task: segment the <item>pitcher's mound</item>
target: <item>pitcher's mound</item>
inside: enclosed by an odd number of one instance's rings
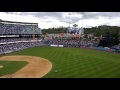
[[[0,64],[0,68],[3,68],[2,64],[1,66]]]

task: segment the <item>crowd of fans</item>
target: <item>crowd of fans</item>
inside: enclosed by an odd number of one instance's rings
[[[12,52],[22,50],[27,48],[39,46],[43,46],[45,42],[39,38],[34,38],[34,41],[33,38],[1,38],[0,41],[0,54],[3,54]],[[63,40],[65,39],[58,39],[60,40],[56,39],[52,39],[54,40],[46,40],[47,44],[51,45],[49,44],[63,45],[65,47],[78,47],[83,46],[90,47],[88,46],[93,47],[97,47],[99,43],[98,41],[82,40],[73,40],[69,39]],[[112,47],[111,48],[111,49],[115,49],[117,53],[118,51],[119,53],[120,47],[120,45],[116,45]]]
[[[30,41],[26,42],[20,42],[16,43],[12,42],[14,43],[9,43],[9,42],[6,44],[0,44],[0,54],[4,54],[12,52],[21,50],[32,47],[41,46],[42,46],[42,45],[41,41]]]
[[[115,45],[110,48],[117,50],[115,51],[119,53],[120,53],[120,44],[116,45]]]
[[[49,44],[49,45],[52,44],[59,45],[63,45],[65,47],[78,47],[78,48],[82,46],[87,47],[98,47],[100,46],[98,46],[99,42],[94,40],[95,41],[87,40],[72,40],[68,39],[64,40],[60,39],[59,40],[53,39],[55,40],[49,40],[45,42]],[[111,49],[115,49],[115,52],[120,52],[120,44],[118,45],[116,45],[109,48]],[[104,48],[103,46],[102,48]],[[101,45],[100,47],[101,48]]]
[[[13,37],[7,37],[9,38],[3,37],[5,38],[1,37],[0,38],[0,54],[3,54],[12,52],[22,50],[30,47],[41,46],[42,44],[40,38],[34,38],[34,41],[33,38],[25,37],[27,38]],[[3,35],[17,35],[21,34],[23,35],[34,34],[32,33],[36,34],[40,34],[40,27],[39,29],[38,25],[34,25],[34,26],[29,24],[25,24],[19,23],[18,24],[6,22],[0,22],[0,34]],[[34,33],[33,31],[34,29]]]
[[[33,32],[32,33],[33,29],[33,26],[31,25],[27,25],[15,24],[11,24],[7,23],[9,24],[4,23],[0,23],[0,34],[32,34]],[[36,26],[34,26],[34,33],[36,34],[40,34],[40,28],[39,28]]]
[[[0,43],[15,42],[18,41],[16,42],[21,41],[29,41],[33,40],[33,38],[0,38]],[[40,38],[34,38],[35,41],[36,40],[40,40]]]
[[[98,44],[98,42],[97,41],[83,40],[71,40],[67,39],[69,40],[49,40],[49,44],[63,45],[68,47],[73,46],[73,47],[86,46],[97,46]]]

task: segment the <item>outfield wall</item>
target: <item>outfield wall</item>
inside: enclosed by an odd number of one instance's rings
[[[50,44],[50,46],[55,47],[63,47],[63,45],[60,45]]]
[[[84,46],[80,46],[80,48],[85,48],[98,50],[111,52],[115,52],[115,49],[113,49],[105,47],[92,47]]]
[[[78,48],[85,48],[98,50],[111,52],[116,52],[115,49],[113,49],[106,47],[102,48],[104,47],[97,47],[85,46],[81,46]],[[62,45],[50,44],[50,46],[55,47],[64,47],[66,46]]]

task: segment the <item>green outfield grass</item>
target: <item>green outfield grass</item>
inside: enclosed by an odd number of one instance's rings
[[[23,61],[0,61],[0,65],[4,66],[2,67],[4,68],[0,68],[0,76],[7,75],[8,74],[12,74],[19,70],[20,69],[28,63],[29,62]]]
[[[115,78],[120,77],[120,55],[108,52],[96,50],[89,49],[71,48],[66,48],[48,47],[38,47],[34,48],[30,48],[22,51],[16,52],[7,55],[27,55],[36,56],[40,57],[45,58],[51,61],[53,66],[51,71],[46,75],[42,78]],[[56,70],[59,72],[55,73],[55,71]]]

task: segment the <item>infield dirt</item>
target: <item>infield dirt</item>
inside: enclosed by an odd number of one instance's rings
[[[47,74],[51,69],[52,68],[52,64],[49,60],[42,58],[34,56],[23,56],[19,55],[17,56],[4,56],[0,58],[0,60],[9,61],[27,61],[28,63],[28,64],[16,72],[12,74],[6,75],[5,75],[1,77],[0,78],[40,78]]]

